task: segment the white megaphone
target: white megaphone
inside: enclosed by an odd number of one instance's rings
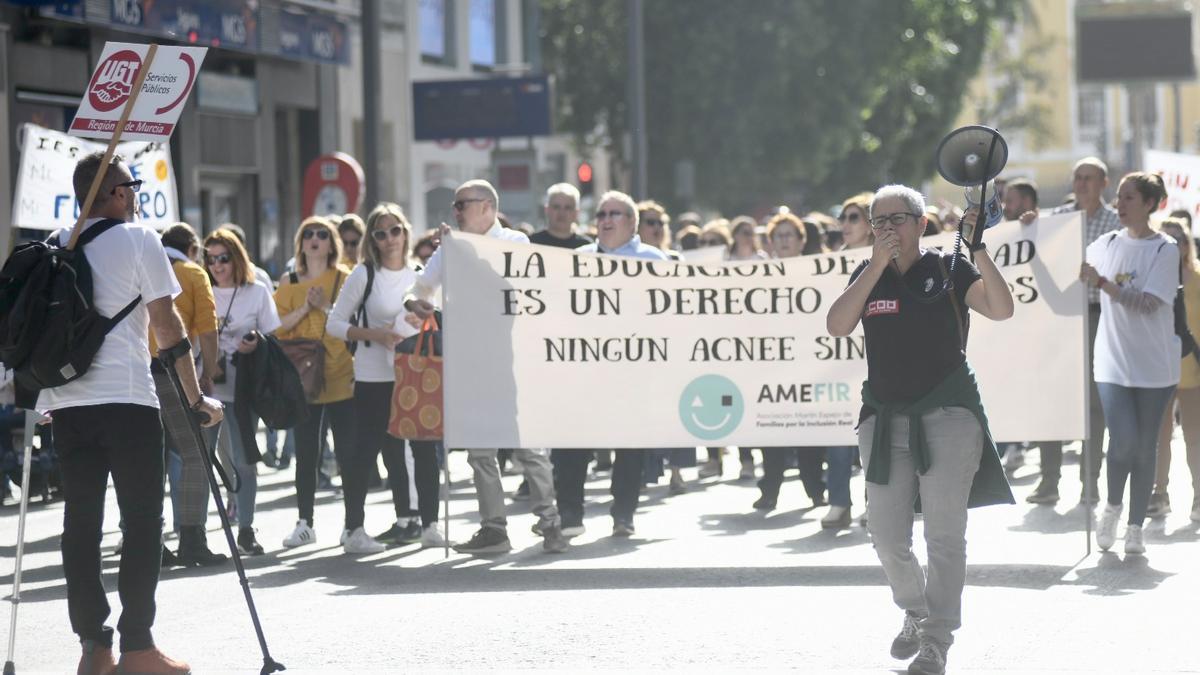
[[[991,228],[1004,220],[1003,208],[993,181],[987,181],[987,204],[980,206],[980,186],[974,185],[967,187],[964,191],[969,208],[978,208],[981,214],[979,221],[983,223],[983,229]]]

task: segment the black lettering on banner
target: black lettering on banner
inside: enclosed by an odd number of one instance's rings
[[[838,256],[827,258],[812,258],[814,265],[814,271],[816,276],[822,276],[836,271],[840,276],[849,276],[859,261],[845,256]]]
[[[818,348],[813,355],[819,360],[825,361],[832,360],[861,360],[865,358],[865,336],[834,337],[828,336],[819,336],[814,339]]]
[[[1022,304],[1029,304],[1035,302],[1040,295],[1033,277],[1029,276],[1022,276],[1015,279],[1009,286],[1015,300]]]
[[[570,303],[572,313],[576,315],[585,315],[593,313],[593,298],[595,298],[595,314],[603,316],[611,314],[620,315],[620,289],[614,289],[608,290],[587,288],[589,289],[570,289]]]
[[[1030,240],[1020,240],[1012,243],[1006,243],[998,247],[992,257],[995,264],[999,267],[1006,267],[1027,264],[1036,256],[1036,244]]]
[[[795,336],[773,336],[769,337],[736,337],[698,338],[693,345],[690,361],[695,362],[778,362],[794,360],[793,349]]]
[[[543,338],[547,362],[597,363],[606,362],[665,362],[668,356],[669,338],[640,337],[635,334],[628,337],[592,338],[569,337],[551,338]]]
[[[756,402],[761,403],[766,402],[771,403],[786,402],[798,403],[797,390],[795,384],[789,385],[785,388],[784,385],[777,385],[773,394],[770,385],[764,384],[761,388],[758,398]]]
[[[504,259],[504,267],[503,278],[545,278],[546,274],[544,261],[542,255],[536,252],[529,255],[525,260],[522,269],[517,269],[513,263],[513,252],[507,251],[503,253]]]
[[[530,315],[535,316],[545,313],[547,304],[541,299],[541,289],[510,289],[501,290],[504,298],[504,316]]]

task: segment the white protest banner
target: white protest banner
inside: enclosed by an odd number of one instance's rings
[[[841,339],[826,334],[827,309],[847,284],[851,273],[871,249],[769,261],[701,265],[598,256],[455,233],[445,239],[445,428],[448,447],[683,447],[700,445],[789,446],[853,445],[867,367],[862,332]],[[1012,320],[996,323],[975,315],[971,321],[968,357],[977,374],[994,436],[999,441],[1079,439],[1085,434],[1086,370],[1086,295],[1077,278],[1082,256],[1082,228],[1078,213],[1044,217],[1030,226],[1007,222],[989,230],[984,240],[1013,291],[1017,309]],[[953,244],[949,236],[927,241]]]
[[[77,160],[90,152],[105,151],[105,145],[82,139],[28,123],[22,126],[18,137],[21,153],[13,205],[12,222],[15,227],[48,230],[73,227],[79,211],[79,206],[73,191],[72,178]],[[145,182],[137,193],[139,222],[160,230],[179,221],[176,186],[168,144],[134,141],[117,144],[116,152],[124,158],[133,178]]]
[[[122,132],[122,140],[164,141],[169,138],[182,111],[183,106],[194,84],[207,49],[198,47],[159,46]],[[144,44],[109,42],[104,47],[70,130],[71,135],[108,140],[112,137],[133,89],[138,72],[151,46]]]
[[[1168,195],[1167,203],[1163,210],[1167,212],[1182,208],[1192,214],[1193,218],[1200,217],[1200,156],[1153,150],[1144,151],[1145,171],[1162,174]]]

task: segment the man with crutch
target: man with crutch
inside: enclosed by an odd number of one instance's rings
[[[161,555],[164,455],[162,429],[146,337],[152,329],[159,345],[176,346],[174,365],[190,408],[206,418],[206,425],[217,424],[223,416],[220,402],[202,396],[181,320],[172,299],[180,290],[158,236],[152,229],[134,224],[138,182],[118,156],[103,170],[104,152],[86,155],[77,164],[73,179],[77,199],[82,204],[98,172],[104,175],[83,225],[83,232],[106,219],[122,221],[88,242],[87,255],[93,274],[93,301],[101,316],[115,316],[136,296],[142,299],[107,335],[86,374],[64,385],[42,390],[36,408],[50,413],[61,466],[65,503],[62,551],[70,621],[83,646],[78,674],[108,675],[119,667],[113,656],[113,629],[105,625],[110,609],[102,582],[100,544],[108,479],[111,473],[125,530],[118,585],[123,612],[119,621],[122,672],[188,674],[190,667],[159,652],[151,635]]]

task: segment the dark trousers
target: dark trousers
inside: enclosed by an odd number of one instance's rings
[[[1097,485],[1104,457],[1103,442],[1106,427],[1103,407],[1095,380],[1091,361],[1089,361],[1089,386],[1090,392],[1088,438],[1084,441],[1085,449],[1084,455],[1080,460],[1080,480],[1085,486],[1090,483],[1093,487]],[[1043,479],[1056,484],[1060,478],[1063,455],[1063,443],[1058,441],[1039,442],[1041,458],[1040,467]],[[1099,324],[1100,310],[1098,305],[1089,305],[1089,337],[1093,353]],[[1097,491],[1093,488],[1092,495],[1098,495]]]
[[[758,484],[763,496],[777,499],[790,456],[797,456],[800,477],[807,495],[815,504],[825,504],[825,485],[822,475],[822,466],[824,454],[823,448],[772,447],[762,448],[763,462],[763,475]]]
[[[619,449],[615,451],[610,489],[613,500],[610,512],[614,520],[632,524],[643,483],[643,475],[646,451],[641,449]]]
[[[342,467],[345,508],[345,529],[353,530],[364,525],[364,507],[371,471],[381,451],[387,471],[397,518],[416,515],[412,508],[404,440],[395,438],[386,432],[391,408],[391,397],[394,386],[393,382],[355,382],[353,405],[356,417],[353,442],[339,452]],[[423,525],[430,525],[436,522],[438,515],[438,467],[436,455],[436,441],[413,441],[414,470],[419,512]]]
[[[81,638],[112,646],[112,629],[104,625],[111,611],[103,588],[100,546],[108,478],[112,475],[125,532],[118,579],[118,592],[123,609],[118,624],[121,652],[153,648],[151,629],[156,613],[155,596],[161,562],[164,458],[163,433],[158,411],[152,407],[128,404],[108,404],[60,409],[53,412],[53,426],[60,461],[65,502],[61,547],[70,621],[74,632]]]
[[[585,487],[589,464],[594,456],[593,450],[579,449],[553,449],[551,453],[557,504],[563,527],[574,527],[582,525],[584,513]]]
[[[332,428],[334,439],[334,455],[344,452],[354,444],[355,411],[353,398],[341,401],[324,404],[309,404],[307,417],[295,429],[296,457],[296,486],[299,518],[305,520],[312,528],[317,475],[319,470],[321,441],[324,437],[326,428]]]

